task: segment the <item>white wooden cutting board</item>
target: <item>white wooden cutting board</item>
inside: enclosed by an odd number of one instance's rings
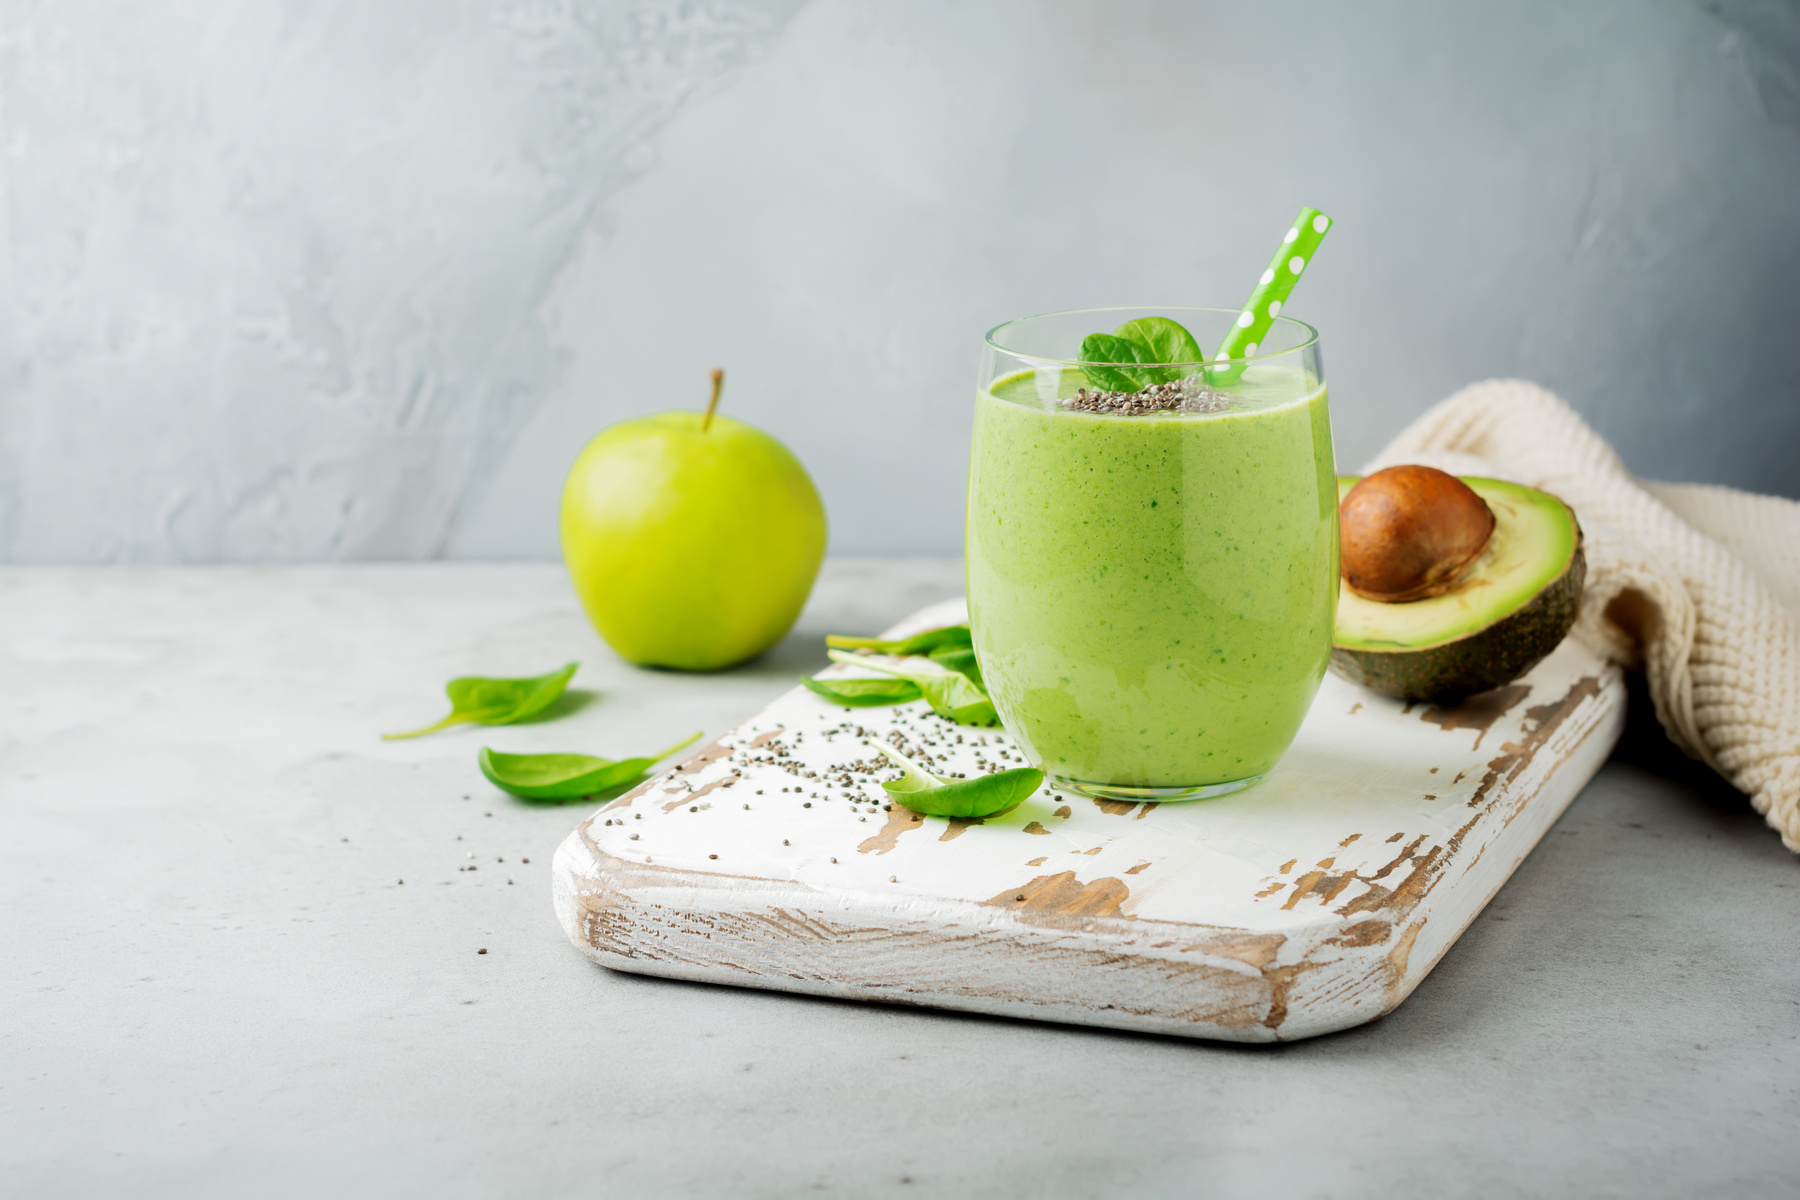
[[[845,710],[799,687],[678,766],[605,806],[562,843],[553,868],[556,912],[575,945],[601,965],[676,978],[1239,1041],[1291,1040],[1357,1025],[1393,1010],[1431,969],[1608,756],[1624,723],[1624,689],[1619,672],[1571,640],[1522,680],[1449,709],[1389,701],[1328,675],[1294,746],[1260,785],[1223,799],[1157,805],[1103,802],[1042,790],[1008,815],[983,822],[923,817],[888,801],[875,776],[831,769],[877,756],[863,741],[899,732],[913,750],[935,755],[940,773],[1021,764],[1004,733],[950,725],[923,705]],[[891,637],[966,619],[961,601],[928,608],[889,632]]]

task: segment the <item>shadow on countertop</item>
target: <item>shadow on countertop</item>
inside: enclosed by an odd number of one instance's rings
[[[1609,761],[1639,768],[1676,783],[1685,788],[1704,804],[1715,811],[1756,816],[1745,795],[1704,763],[1688,756],[1672,742],[1658,721],[1645,678],[1641,672],[1628,672],[1627,676],[1628,698],[1626,727]]]

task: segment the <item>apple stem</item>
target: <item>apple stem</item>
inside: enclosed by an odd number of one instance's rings
[[[708,432],[720,399],[724,374],[723,368],[713,368],[710,373],[712,384],[712,392],[700,426],[701,432]]]

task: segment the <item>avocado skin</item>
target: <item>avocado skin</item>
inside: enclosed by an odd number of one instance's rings
[[[1447,704],[1516,680],[1558,647],[1577,618],[1586,572],[1583,535],[1577,522],[1574,550],[1564,571],[1522,607],[1470,635],[1432,647],[1416,650],[1362,650],[1333,646],[1330,659],[1331,669],[1342,677],[1377,693],[1403,700]]]

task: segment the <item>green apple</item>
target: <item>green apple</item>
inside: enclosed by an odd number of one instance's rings
[[[803,466],[782,443],[756,427],[716,414],[723,372],[714,371],[712,398],[705,412],[676,411],[630,420],[604,430],[583,449],[567,477],[561,504],[561,537],[565,560],[580,601],[598,632],[621,657],[640,665],[704,671],[726,668],[760,654],[783,637],[796,619],[818,574],[826,543],[826,517],[819,495]]]

